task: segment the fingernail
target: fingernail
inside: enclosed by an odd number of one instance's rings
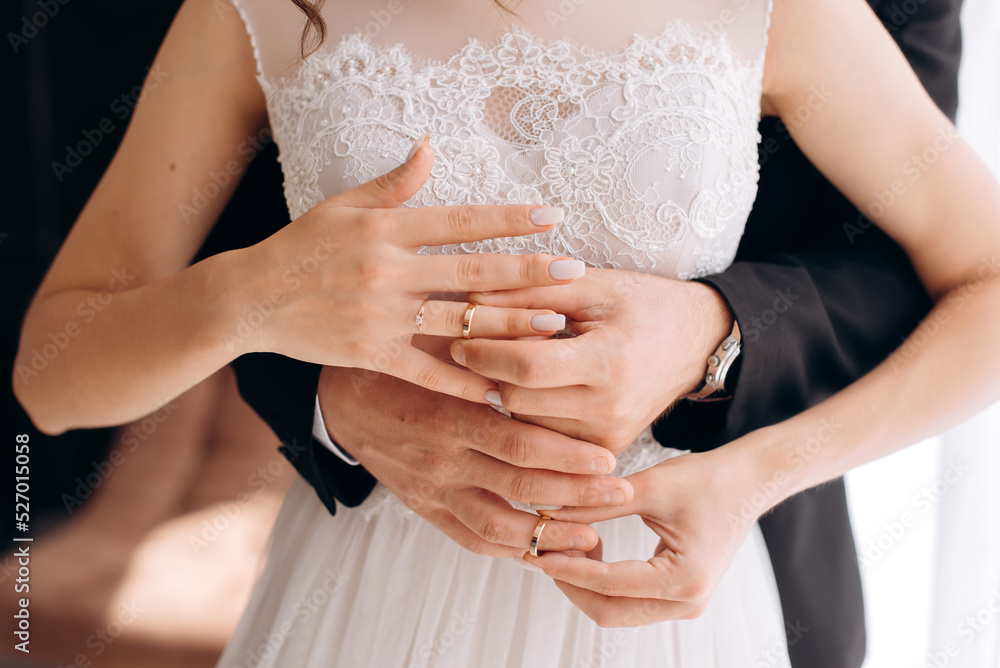
[[[429,135],[425,134],[418,139],[409,152],[404,162],[409,162],[419,151],[423,146],[426,141],[429,137]]]
[[[563,221],[565,217],[565,210],[559,207],[541,207],[530,210],[529,217],[532,223],[538,226],[545,226],[557,224]]]
[[[544,571],[539,567],[535,565],[530,563],[522,558],[514,558],[515,563],[516,563],[520,566],[526,570],[533,572],[544,573]]]
[[[556,280],[570,280],[583,277],[585,273],[585,265],[582,261],[576,260],[556,260],[549,264],[549,272],[551,277]]]
[[[609,505],[622,505],[625,501],[625,494],[621,488],[615,488],[615,489],[607,493],[604,498],[604,502]]]
[[[537,331],[560,331],[565,327],[566,319],[564,315],[558,314],[541,314],[531,317],[531,327]]]
[[[583,551],[586,547],[586,542],[582,536],[577,535],[572,538],[570,542],[570,549],[579,550]]]
[[[591,471],[597,473],[605,474],[606,473],[610,473],[611,469],[609,460],[605,457],[595,457],[591,462]]]
[[[529,504],[532,510],[539,511],[550,511],[561,510],[565,506],[557,505],[553,505],[537,504],[531,503],[533,504]]]
[[[492,405],[498,408],[503,408],[502,400],[499,391],[494,389],[486,390],[485,396],[485,400]],[[622,493],[622,503],[624,500],[624,496]],[[620,492],[622,490],[617,490]]]
[[[466,362],[466,355],[465,346],[460,343],[455,343],[452,348],[452,355],[454,360],[461,365],[465,366]]]

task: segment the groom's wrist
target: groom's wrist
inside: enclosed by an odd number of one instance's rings
[[[695,391],[704,386],[708,368],[708,361],[725,339],[731,335],[735,322],[735,317],[728,303],[719,291],[709,284],[693,282],[689,284],[694,302],[691,312],[697,315],[694,320],[695,325],[692,334],[694,338],[694,354],[690,357],[686,376],[688,388],[684,395]],[[731,392],[732,382],[726,381],[726,391]]]

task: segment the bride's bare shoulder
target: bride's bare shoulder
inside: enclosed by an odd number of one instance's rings
[[[872,52],[867,48],[873,43],[881,43],[889,39],[874,12],[865,0],[773,0],[764,70],[762,107],[764,115],[779,115],[781,101],[797,95],[805,81],[814,81],[826,73],[841,69],[857,55]]]

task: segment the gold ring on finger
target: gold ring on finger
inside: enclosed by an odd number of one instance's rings
[[[543,515],[539,520],[533,532],[529,547],[529,553],[534,557],[538,557],[538,546],[541,534],[546,524],[551,518],[548,516]]]
[[[415,317],[415,323],[417,330],[418,334],[423,335],[422,328],[425,319],[424,311],[429,299],[425,299],[422,303]]]
[[[468,304],[463,317],[462,336],[465,339],[471,339],[471,327],[474,314],[477,304],[469,303]]]

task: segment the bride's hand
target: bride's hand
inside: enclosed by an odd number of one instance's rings
[[[589,523],[636,514],[661,538],[655,555],[646,561],[634,560],[606,563],[601,560],[602,545],[585,555],[581,553],[547,552],[536,558],[526,554],[524,558],[545,571],[576,606],[602,627],[639,626],[666,620],[692,619],[702,614],[757,517],[756,496],[759,492],[752,458],[741,454],[735,443],[712,451],[679,456],[628,477],[635,491],[632,501],[619,507],[571,508],[546,513],[563,522]]]
[[[605,446],[618,455],[637,435],[680,398],[703,382],[708,357],[732,329],[733,321],[728,305],[714,289],[706,285],[635,272],[590,268],[586,276],[570,285],[469,295],[469,300],[492,306],[553,309],[566,315],[578,337],[540,341],[457,341],[452,344],[453,359],[482,375],[499,381],[503,405],[520,418],[576,438]]]
[[[387,373],[430,389],[484,404],[494,382],[436,359],[411,346],[410,339],[417,332],[416,317],[429,293],[474,291],[565,284],[583,275],[585,266],[579,261],[547,256],[456,255],[424,256],[416,254],[420,247],[532,234],[552,229],[563,217],[562,209],[530,205],[397,208],[424,185],[433,163],[433,153],[425,137],[410,160],[386,175],[322,202],[263,242],[248,250],[248,289],[255,298],[229,341],[235,352],[268,351],[323,365],[361,368]],[[478,307],[472,322],[472,336],[509,337],[553,334],[563,323],[551,310]],[[423,310],[422,334],[461,337],[465,303],[430,301]]]

